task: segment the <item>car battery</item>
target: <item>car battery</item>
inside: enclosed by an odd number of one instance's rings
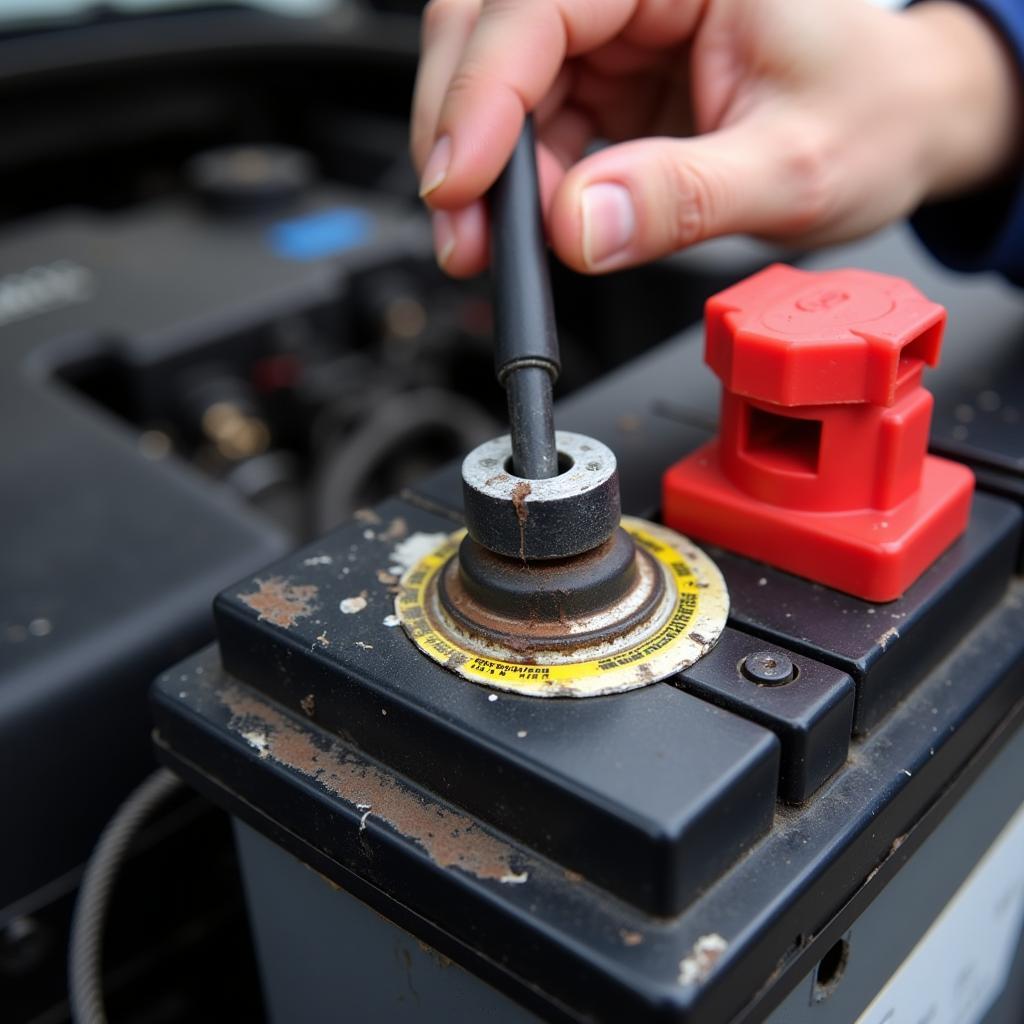
[[[1022,515],[1011,486],[990,487],[981,473],[962,534],[894,600],[870,601],[705,543],[729,589],[729,620],[716,644],[686,669],[650,685],[586,699],[537,699],[521,690],[542,684],[547,669],[468,656],[408,622],[415,591],[464,520],[458,465],[222,592],[215,603],[218,642],[160,676],[153,691],[158,756],[233,815],[267,1002],[273,1021],[404,1020],[769,1022],[1011,1024],[1024,1008],[1024,585],[1018,579]],[[593,435],[616,451],[625,513],[657,521],[664,471],[708,442],[714,429],[715,388],[701,364],[700,332],[689,331],[558,406],[558,427]],[[1021,336],[1024,302],[993,282],[964,283],[927,265],[900,232],[820,258],[815,269],[852,265],[900,273],[949,310],[945,368],[935,375],[934,448],[1012,480],[1012,414],[980,436],[947,438],[950,401],[962,406],[966,352],[978,380],[1000,361],[998,345],[977,345],[980,321],[989,339]],[[1022,383],[1006,378],[982,389],[1007,396]]]

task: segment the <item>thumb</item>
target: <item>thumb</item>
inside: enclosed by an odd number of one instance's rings
[[[810,131],[779,131],[766,124],[745,123],[692,139],[651,138],[613,146],[584,159],[565,175],[552,200],[548,216],[551,241],[562,261],[583,272],[600,272],[643,263],[717,235],[747,233],[783,236],[812,230],[827,208],[825,144],[814,141]],[[783,143],[782,139],[798,139],[796,146]]]

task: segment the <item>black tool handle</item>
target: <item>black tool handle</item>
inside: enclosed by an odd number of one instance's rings
[[[561,367],[555,325],[536,167],[532,118],[528,116],[510,161],[491,190],[492,276],[495,309],[496,373],[507,394],[510,419],[514,475],[528,479],[545,479],[559,474],[552,405],[552,387]]]

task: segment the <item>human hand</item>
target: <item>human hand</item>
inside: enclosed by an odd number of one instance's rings
[[[526,112],[534,110],[538,133],[538,164],[549,240],[562,261],[582,272],[602,272],[640,263],[714,236],[740,231],[805,247],[855,237],[912,211],[920,202],[980,185],[1009,164],[1018,141],[1022,114],[1013,65],[994,29],[969,7],[937,0],[896,13],[851,0],[431,0],[424,13],[422,54],[413,106],[412,153],[433,218],[438,260],[455,277],[477,273],[487,265],[488,230],[484,195],[508,160]],[[620,143],[583,156],[594,140]]]

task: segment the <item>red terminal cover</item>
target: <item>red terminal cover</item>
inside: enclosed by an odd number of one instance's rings
[[[903,279],[857,269],[814,273],[776,264],[709,299],[706,310],[706,361],[723,382],[720,436],[670,469],[662,481],[665,523],[680,531],[874,602],[896,599],[966,529],[974,477],[966,467],[926,454],[933,398],[921,385],[923,369],[937,363],[946,313]]]

